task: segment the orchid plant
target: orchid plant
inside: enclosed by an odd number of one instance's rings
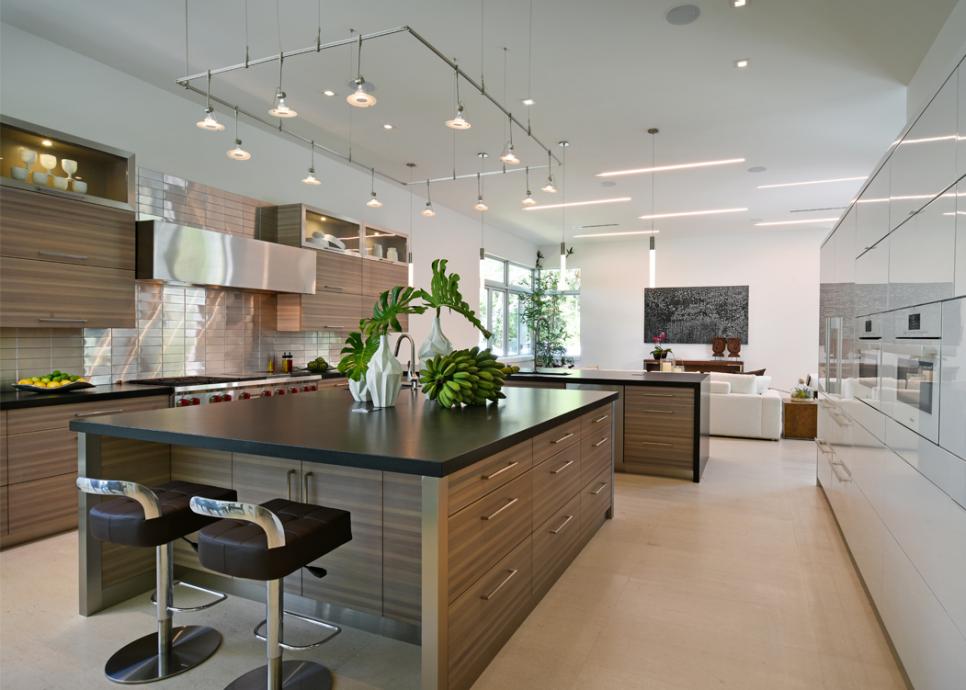
[[[652,337],[652,343],[655,345],[651,352],[654,359],[664,359],[668,353],[672,352],[671,348],[666,348],[661,345],[667,341],[668,337],[665,331],[660,331],[658,334]]]

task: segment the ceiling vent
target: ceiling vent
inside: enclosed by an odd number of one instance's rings
[[[681,26],[690,24],[697,20],[700,15],[700,8],[692,4],[685,4],[673,8],[668,11],[666,15],[666,20],[671,24],[677,26]]]

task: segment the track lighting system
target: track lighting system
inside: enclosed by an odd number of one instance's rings
[[[366,202],[366,206],[373,208],[381,208],[384,204],[378,199],[377,194],[374,188],[375,170],[374,168],[371,168],[371,186],[370,199]]]
[[[537,203],[535,199],[533,199],[532,193],[530,189],[529,178],[529,166],[525,167],[526,191],[526,195],[521,202],[524,207],[530,207],[536,205]]]
[[[308,169],[308,173],[306,177],[302,179],[302,183],[312,186],[316,186],[321,185],[321,181],[315,176],[314,159],[315,142],[313,141],[310,146],[310,166]]]
[[[361,72],[361,57],[362,51],[363,37],[360,33],[358,37],[357,62],[357,75],[353,82],[355,86],[355,91],[347,96],[346,100],[349,105],[359,108],[369,108],[375,106],[377,102],[377,98],[370,93],[371,87],[366,81]]]
[[[211,105],[210,93],[211,85],[211,76],[209,71],[207,79],[206,98],[206,106],[204,110],[204,118],[195,124],[199,128],[208,131],[223,131],[226,127],[215,119],[214,111]]]

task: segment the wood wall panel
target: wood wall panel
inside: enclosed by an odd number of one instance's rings
[[[417,624],[421,623],[421,479],[417,476],[388,473],[383,473],[383,616]]]

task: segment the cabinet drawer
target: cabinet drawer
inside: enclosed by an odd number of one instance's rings
[[[528,440],[485,459],[452,475],[449,480],[449,514],[451,515],[478,499],[499,488],[529,470],[532,464],[532,441]]]
[[[19,434],[52,429],[67,429],[69,422],[74,419],[105,414],[116,414],[132,411],[168,408],[168,395],[158,395],[135,398],[128,398],[70,404],[54,405],[42,407],[10,410],[8,420],[8,435],[13,436]]]
[[[652,404],[663,402],[672,404],[693,401],[693,390],[689,388],[666,386],[625,386],[625,404],[637,402]]]
[[[378,297],[383,292],[395,286],[406,286],[408,282],[408,271],[407,266],[374,259],[362,259],[363,269],[363,295],[372,298]]]
[[[574,495],[578,492],[580,484],[580,450],[578,445],[573,445],[564,451],[552,457],[533,469],[533,525],[541,524],[565,504]]]
[[[582,436],[601,434],[610,434],[613,420],[612,415],[612,407],[608,405],[592,411],[584,415],[580,418],[581,432]]]
[[[537,602],[559,577],[576,554],[581,530],[581,516],[580,511],[581,495],[574,496],[560,509],[535,530],[532,538],[534,563],[533,584],[534,598]]]
[[[612,466],[613,442],[610,425],[603,428],[591,429],[581,434],[581,477],[580,484],[583,485],[592,480],[596,475]]]
[[[76,434],[64,428],[11,436],[8,446],[8,482],[16,483],[64,474],[77,471],[77,447]]]
[[[78,508],[75,472],[72,473],[15,484],[8,486],[8,529],[11,543],[27,540],[75,528],[77,524]]]
[[[467,690],[530,612],[532,604],[532,557],[531,540],[528,536],[522,543],[480,578],[477,583],[450,605],[448,620],[449,689],[454,690]]]
[[[693,448],[691,439],[676,439],[665,437],[646,438],[629,436],[625,436],[624,453],[624,465],[644,464],[656,466],[684,467],[689,473],[692,469],[693,457]]]
[[[0,318],[7,327],[130,328],[135,327],[135,288],[134,271],[91,266],[74,265],[26,259],[3,257],[0,261]]]
[[[316,256],[317,276],[317,290],[321,290],[359,294],[362,292],[362,259],[357,256],[326,251],[318,251]]]
[[[62,263],[135,270],[135,220],[133,212],[3,186],[0,190],[0,204],[4,210],[0,227],[3,234],[3,255],[13,257]]]
[[[531,512],[532,492],[531,473],[526,473],[470,505],[449,518],[449,600],[453,601],[495,563],[532,532]]]
[[[584,540],[589,539],[604,522],[606,513],[611,507],[613,475],[608,469],[600,473],[584,486],[580,494],[580,510],[581,530]]]
[[[578,418],[542,433],[533,439],[533,464],[536,465],[567,448],[578,444],[579,442],[581,420]]]

